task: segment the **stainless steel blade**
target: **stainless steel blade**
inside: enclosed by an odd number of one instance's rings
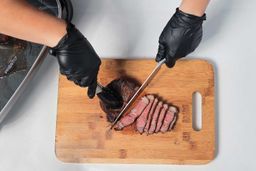
[[[97,94],[103,91],[103,86],[98,82],[97,81],[97,85],[95,94]]]
[[[147,87],[150,82],[158,72],[160,69],[163,63],[164,64],[166,61],[166,59],[164,59],[160,61],[151,73],[140,87],[132,97],[127,104],[122,110],[118,116],[117,116],[115,120],[111,125],[110,129],[112,129],[115,125],[119,119],[133,103],[142,91]]]

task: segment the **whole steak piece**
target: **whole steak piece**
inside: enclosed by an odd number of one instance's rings
[[[103,103],[105,102],[101,101],[100,102],[100,106],[103,111],[107,114],[107,120],[112,123],[118,115],[128,102],[139,87],[139,84],[134,80],[130,78],[122,77],[123,78],[116,79],[110,82],[106,87],[117,94],[122,97],[122,107],[119,109],[112,109],[108,107],[109,106]]]

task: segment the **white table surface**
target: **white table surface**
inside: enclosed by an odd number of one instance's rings
[[[174,170],[178,171],[219,170],[256,170],[256,126],[255,122],[256,116],[256,99],[256,80],[255,76],[256,50],[255,44],[256,32],[256,1],[252,0],[245,1],[237,0],[216,0],[211,2],[207,12],[207,20],[204,24],[204,38],[199,48],[188,56],[207,59],[213,62],[216,68],[216,103],[217,147],[217,156],[210,164],[197,166],[161,165],[126,165],[110,164],[106,165],[100,164],[64,164],[55,157],[54,147],[56,120],[58,75],[58,65],[53,57],[48,56],[33,80],[18,102],[9,114],[0,130],[0,171],[9,171],[13,170],[26,171],[57,171],[74,170],[78,171],[123,170]],[[73,21],[91,42],[101,57],[118,57],[122,58],[131,57],[153,57],[156,53],[158,36],[180,1],[163,0],[73,0],[75,16]]]

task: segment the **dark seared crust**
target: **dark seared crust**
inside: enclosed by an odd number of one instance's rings
[[[121,96],[123,101],[123,105],[122,108],[118,109],[114,109],[108,108],[101,100],[100,102],[100,106],[102,109],[107,115],[107,119],[109,122],[113,122],[122,109],[127,103],[132,96],[136,91],[138,89],[139,85],[136,81],[128,78],[122,77],[124,78],[121,78],[111,81],[106,87],[114,91]]]

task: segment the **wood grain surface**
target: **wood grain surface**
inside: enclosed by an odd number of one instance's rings
[[[64,76],[60,76],[59,83],[58,105],[55,150],[57,157],[64,162],[81,163],[118,163],[179,164],[202,164],[213,160],[215,153],[214,90],[214,75],[213,66],[204,60],[182,60],[178,61],[175,67],[171,69],[163,66],[157,75],[145,90],[144,94],[156,94],[164,100],[173,104],[179,108],[178,120],[172,132],[154,134],[149,136],[135,132],[132,127],[128,128],[123,131],[108,131],[106,117],[100,108],[98,98],[91,100],[86,97],[86,88],[81,88],[68,81]],[[99,82],[106,85],[114,79],[126,75],[134,78],[142,83],[157,64],[151,59],[136,60],[108,59],[103,60],[99,74]],[[202,129],[196,132],[192,127],[192,94],[197,91],[202,94]]]

